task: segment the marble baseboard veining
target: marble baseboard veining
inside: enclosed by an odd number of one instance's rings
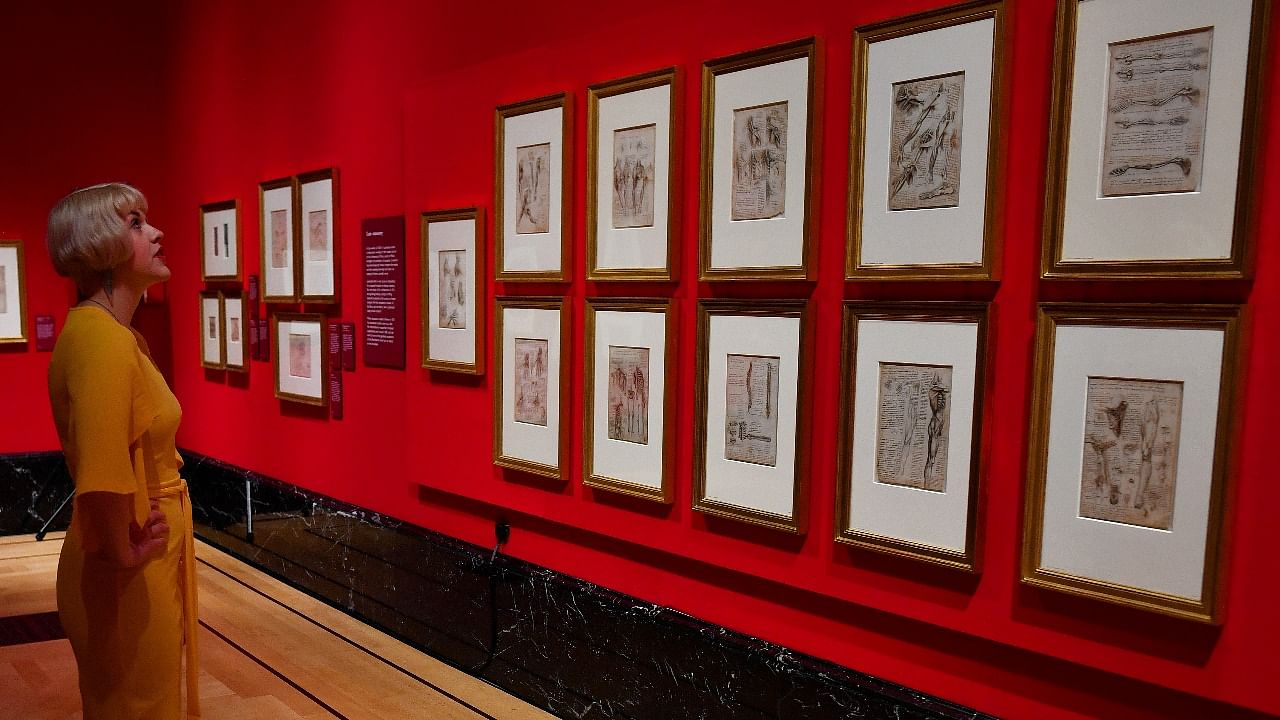
[[[742,720],[844,718],[899,720],[985,717],[975,711],[757,639],[534,565],[476,546],[306,491],[195,453],[183,452],[198,537],[383,630],[560,717],[583,719]],[[0,472],[15,472],[6,458],[0,456]],[[60,453],[45,459],[62,468]]]
[[[73,486],[63,455],[60,451],[0,455],[0,535],[28,534],[37,532],[48,518],[55,513],[64,499],[71,493]],[[49,530],[65,530],[70,520],[70,512],[68,507],[62,511]]]

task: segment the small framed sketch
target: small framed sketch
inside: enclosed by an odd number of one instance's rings
[[[975,572],[975,534],[988,307],[984,304],[941,302],[919,303],[847,302],[844,311],[843,365],[836,542]]]
[[[0,241],[0,344],[17,343],[26,343],[28,338],[26,318],[26,300],[23,246],[21,241]]]
[[[567,92],[556,95],[498,107],[496,111],[495,210],[496,279],[500,281],[562,281],[566,279],[565,265],[569,258],[570,218],[568,185],[572,167],[569,141],[572,137],[571,106]]]
[[[479,375],[484,373],[485,306],[481,270],[485,256],[483,211],[477,208],[424,212],[421,217],[422,347],[422,368]]]
[[[1237,343],[1239,306],[1106,306],[1045,304],[1040,307],[1036,341],[1037,355],[1022,567],[1022,582],[1206,623],[1218,623],[1221,539]]]
[[[569,435],[562,390],[568,383],[569,364],[564,361],[563,350],[569,345],[562,336],[568,300],[561,298],[536,298],[497,297],[495,301],[494,344],[494,365],[498,372],[494,396],[494,465],[563,480]]]
[[[328,322],[324,315],[317,313],[275,313],[271,319],[272,353],[275,364],[275,397],[285,400],[319,406],[328,406],[327,381],[329,371]]]
[[[589,87],[588,100],[588,142],[587,279],[592,280],[673,280],[677,263],[678,213],[674,212],[678,198],[678,166],[676,117],[677,69],[669,68]]]
[[[267,303],[291,303],[297,301],[298,289],[296,281],[296,220],[297,208],[296,179],[289,177],[260,183],[260,231],[262,242],[261,272],[263,301]]]
[[[299,298],[302,302],[324,304],[338,303],[340,294],[340,258],[338,202],[338,170],[330,168],[298,175],[297,179],[300,235],[297,249]]]
[[[809,453],[800,440],[807,437],[809,332],[806,300],[703,300],[698,307],[698,363],[695,414],[693,509],[793,533],[803,533],[806,525],[806,463]]]
[[[1248,250],[1254,207],[1255,139],[1268,3],[1263,0],[1229,0],[1152,5],[1148,0],[1119,0],[1103,3],[1070,1],[1058,5],[1058,26],[1042,264],[1044,278],[1241,278],[1247,274]]]
[[[813,152],[818,143],[813,136],[813,118],[820,114],[814,91],[814,77],[819,54],[813,38],[706,62],[702,79],[702,147],[700,229],[700,279],[810,279],[814,269],[809,261],[813,218],[811,199]]]
[[[201,227],[201,266],[202,280],[207,282],[224,281],[238,281],[241,275],[242,265],[239,241],[239,203],[235,199],[221,202],[210,203],[200,207]]]
[[[248,372],[248,358],[246,352],[247,329],[244,308],[244,302],[240,293],[222,292],[221,294],[224,349],[223,356],[225,369],[240,372]]]
[[[846,277],[850,279],[994,279],[1001,165],[1003,6],[1000,2],[949,7],[856,29],[854,33],[850,184]]]
[[[223,323],[222,298],[218,291],[201,291],[199,304],[200,312],[201,366],[210,369],[223,369],[225,365],[223,338],[224,334]]]
[[[666,503],[672,502],[672,455],[675,436],[665,419],[674,418],[675,382],[667,370],[673,367],[674,343],[672,301],[664,299],[592,299],[586,303],[585,340],[584,485]]]

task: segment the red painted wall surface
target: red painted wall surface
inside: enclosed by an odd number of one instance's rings
[[[23,170],[0,177],[0,236],[27,239],[32,312],[63,314],[71,296],[30,241],[41,236],[46,209],[66,188],[110,177],[134,178],[149,194],[176,275],[166,290],[174,389],[185,407],[181,446],[479,544],[490,544],[495,517],[511,522],[513,555],[997,715],[1037,718],[1227,717],[1280,712],[1274,646],[1280,638],[1280,561],[1266,530],[1280,497],[1268,451],[1280,414],[1265,387],[1280,371],[1280,263],[1274,238],[1280,225],[1276,174],[1263,170],[1251,192],[1260,211],[1253,282],[1045,286],[1038,279],[1055,9],[1049,1],[1010,1],[1005,58],[1009,70],[1003,277],[994,296],[992,374],[984,416],[986,468],[980,491],[981,576],[969,577],[838,547],[832,542],[842,298],[967,299],[987,297],[989,289],[975,285],[845,283],[842,278],[847,198],[851,33],[855,26],[933,7],[937,1],[841,3],[814,2],[648,3],[648,11],[579,1],[540,6],[506,2],[426,5],[404,2],[204,3],[124,18],[76,16],[69,41],[53,11],[23,11],[21,20],[66,42],[65,54],[47,53],[48,35],[17,38],[32,56],[15,82],[18,110],[0,114],[1,144]],[[1250,309],[1227,541],[1225,625],[1213,629],[1023,587],[1017,582],[1036,302],[1062,300],[1247,301]],[[573,225],[570,407],[573,448],[582,440],[582,300],[588,296],[670,292],[678,299],[676,504],[660,508],[583,488],[580,453],[570,453],[567,484],[549,484],[492,467],[491,373],[470,380],[418,369],[418,212],[471,205],[484,206],[492,236],[494,106],[566,90],[574,103]],[[809,532],[798,539],[708,518],[690,510],[696,298],[713,296],[794,297],[807,292],[797,285],[696,283],[700,63],[711,58],[810,35],[822,39],[819,194],[812,423]],[[257,182],[329,166],[341,170],[342,320],[361,315],[360,219],[404,213],[409,244],[409,370],[360,367],[345,378],[345,418],[340,421],[273,398],[270,365],[254,362],[247,379],[200,369],[194,321],[199,281],[197,206],[234,197],[242,202],[242,239],[252,251],[259,240]],[[586,85],[674,64],[681,72],[682,281],[671,290],[586,283],[583,278]],[[0,354],[7,399],[22,411],[0,418],[0,453],[56,447],[42,386],[47,357],[28,350]],[[1262,91],[1261,168],[1280,164],[1279,74],[1270,72]],[[557,292],[560,288],[489,285],[489,294]],[[245,256],[248,273],[259,268],[255,249]]]

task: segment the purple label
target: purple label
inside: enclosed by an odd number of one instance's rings
[[[403,216],[362,220],[364,279],[363,355],[365,365],[405,369],[405,229]],[[354,336],[352,336],[352,360],[347,369],[354,369]]]
[[[54,316],[48,315],[39,315],[35,317],[36,343],[36,350],[43,352],[53,350],[56,340],[56,328]]]

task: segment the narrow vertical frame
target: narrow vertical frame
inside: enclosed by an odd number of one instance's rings
[[[295,283],[299,301],[312,304],[337,304],[341,299],[341,222],[339,172],[335,167],[300,174],[296,177],[295,192],[297,199],[295,203]],[[329,210],[328,226],[330,239],[328,267],[319,271],[323,281],[316,281],[323,286],[312,291],[309,287],[307,257],[310,228],[304,215],[313,204],[307,197],[308,187],[326,181],[330,182],[330,193],[319,201],[319,210]]]
[[[525,472],[557,480],[566,480],[569,442],[570,438],[568,392],[570,376],[570,362],[564,351],[571,346],[566,319],[569,307],[567,298],[547,297],[518,297],[504,296],[495,298],[493,364],[495,374],[493,402],[493,461],[496,466]],[[553,376],[548,372],[548,384],[553,381],[557,382],[557,406],[554,416],[548,406],[548,419],[555,416],[557,423],[556,438],[549,443],[543,440],[542,454],[555,456],[554,464],[533,459],[505,451],[504,428],[506,418],[504,408],[505,394],[513,389],[507,386],[506,373],[510,366],[504,355],[506,334],[508,329],[505,314],[509,309],[555,312],[559,342],[554,350],[558,355],[559,372]],[[549,343],[548,356],[553,351]],[[549,444],[552,452],[547,452]]]
[[[267,303],[296,303],[299,297],[297,248],[300,241],[298,195],[296,178],[290,176],[260,183],[259,188],[261,269],[262,285],[262,302]],[[289,238],[288,243],[288,272],[275,272],[270,257],[270,248],[272,228],[269,219],[267,195],[277,196],[282,189],[288,189],[289,200],[286,207],[277,207],[273,204],[271,210],[288,209]],[[288,279],[289,288],[280,287],[284,278]]]
[[[590,86],[588,90],[587,168],[586,277],[593,281],[672,281],[678,278],[679,237],[680,161],[681,126],[679,122],[680,74],[678,68],[671,67]],[[599,184],[602,177],[609,173],[609,169],[600,167],[600,104],[602,100],[640,91],[664,87],[668,89],[667,96],[668,110],[666,114],[668,151],[667,155],[666,192],[666,222],[664,227],[665,261],[663,267],[600,267],[599,256],[601,204],[608,201],[600,197]]]
[[[201,239],[201,279],[206,282],[237,282],[241,280],[243,269],[243,238],[240,214],[239,200],[234,199],[210,203],[200,206],[200,231],[198,235]],[[235,254],[234,271],[230,273],[217,274],[210,272],[208,252],[204,251],[211,239],[206,235],[205,221],[208,214],[232,211],[234,218],[227,228],[234,230],[235,245],[234,250]]]
[[[199,348],[202,368],[218,370],[225,369],[225,329],[222,294],[217,291],[200,291],[199,296],[198,308],[199,314]],[[217,361],[211,359],[206,347],[209,315],[209,303],[212,303],[212,309],[216,315],[211,318],[215,320],[218,346]]]
[[[676,378],[675,373],[676,346],[674,300],[641,298],[613,299],[588,299],[585,306],[584,370],[583,481],[586,486],[663,503],[672,503],[674,496],[673,480],[675,437],[674,427],[666,423],[675,421]],[[595,381],[596,366],[597,312],[612,312],[662,315],[664,351],[661,356],[663,367],[663,395],[659,404],[659,412],[663,419],[663,432],[660,440],[660,485],[656,487],[636,482],[632,479],[613,477],[597,470],[594,459],[596,446],[594,409],[597,389]]]
[[[484,268],[487,251],[485,242],[484,213],[479,207],[422,212],[420,222],[420,251],[421,367],[432,370],[481,376],[485,371],[484,343],[487,334],[485,313],[487,301]],[[471,284],[466,288],[475,314],[472,332],[473,361],[469,363],[442,357],[443,353],[433,355],[430,341],[432,316],[430,309],[430,298],[437,297],[436,274],[431,272],[430,248],[431,244],[431,224],[468,220],[474,222],[473,251],[471,255]]]
[[[495,111],[495,201],[494,210],[495,280],[515,282],[563,282],[568,280],[567,267],[571,264],[572,211],[572,147],[573,141],[572,104],[568,92],[556,94],[497,107]],[[550,189],[559,199],[559,238],[555,240],[559,248],[559,264],[555,267],[536,267],[525,270],[507,270],[508,246],[515,238],[507,238],[506,223],[510,213],[505,207],[506,195],[504,189],[508,172],[515,173],[517,168],[507,168],[505,161],[505,148],[508,137],[507,124],[514,119],[549,110],[560,110],[562,121],[558,128],[558,137],[548,136],[536,138],[549,144],[559,142],[561,151],[557,155],[561,165],[559,187]]]

